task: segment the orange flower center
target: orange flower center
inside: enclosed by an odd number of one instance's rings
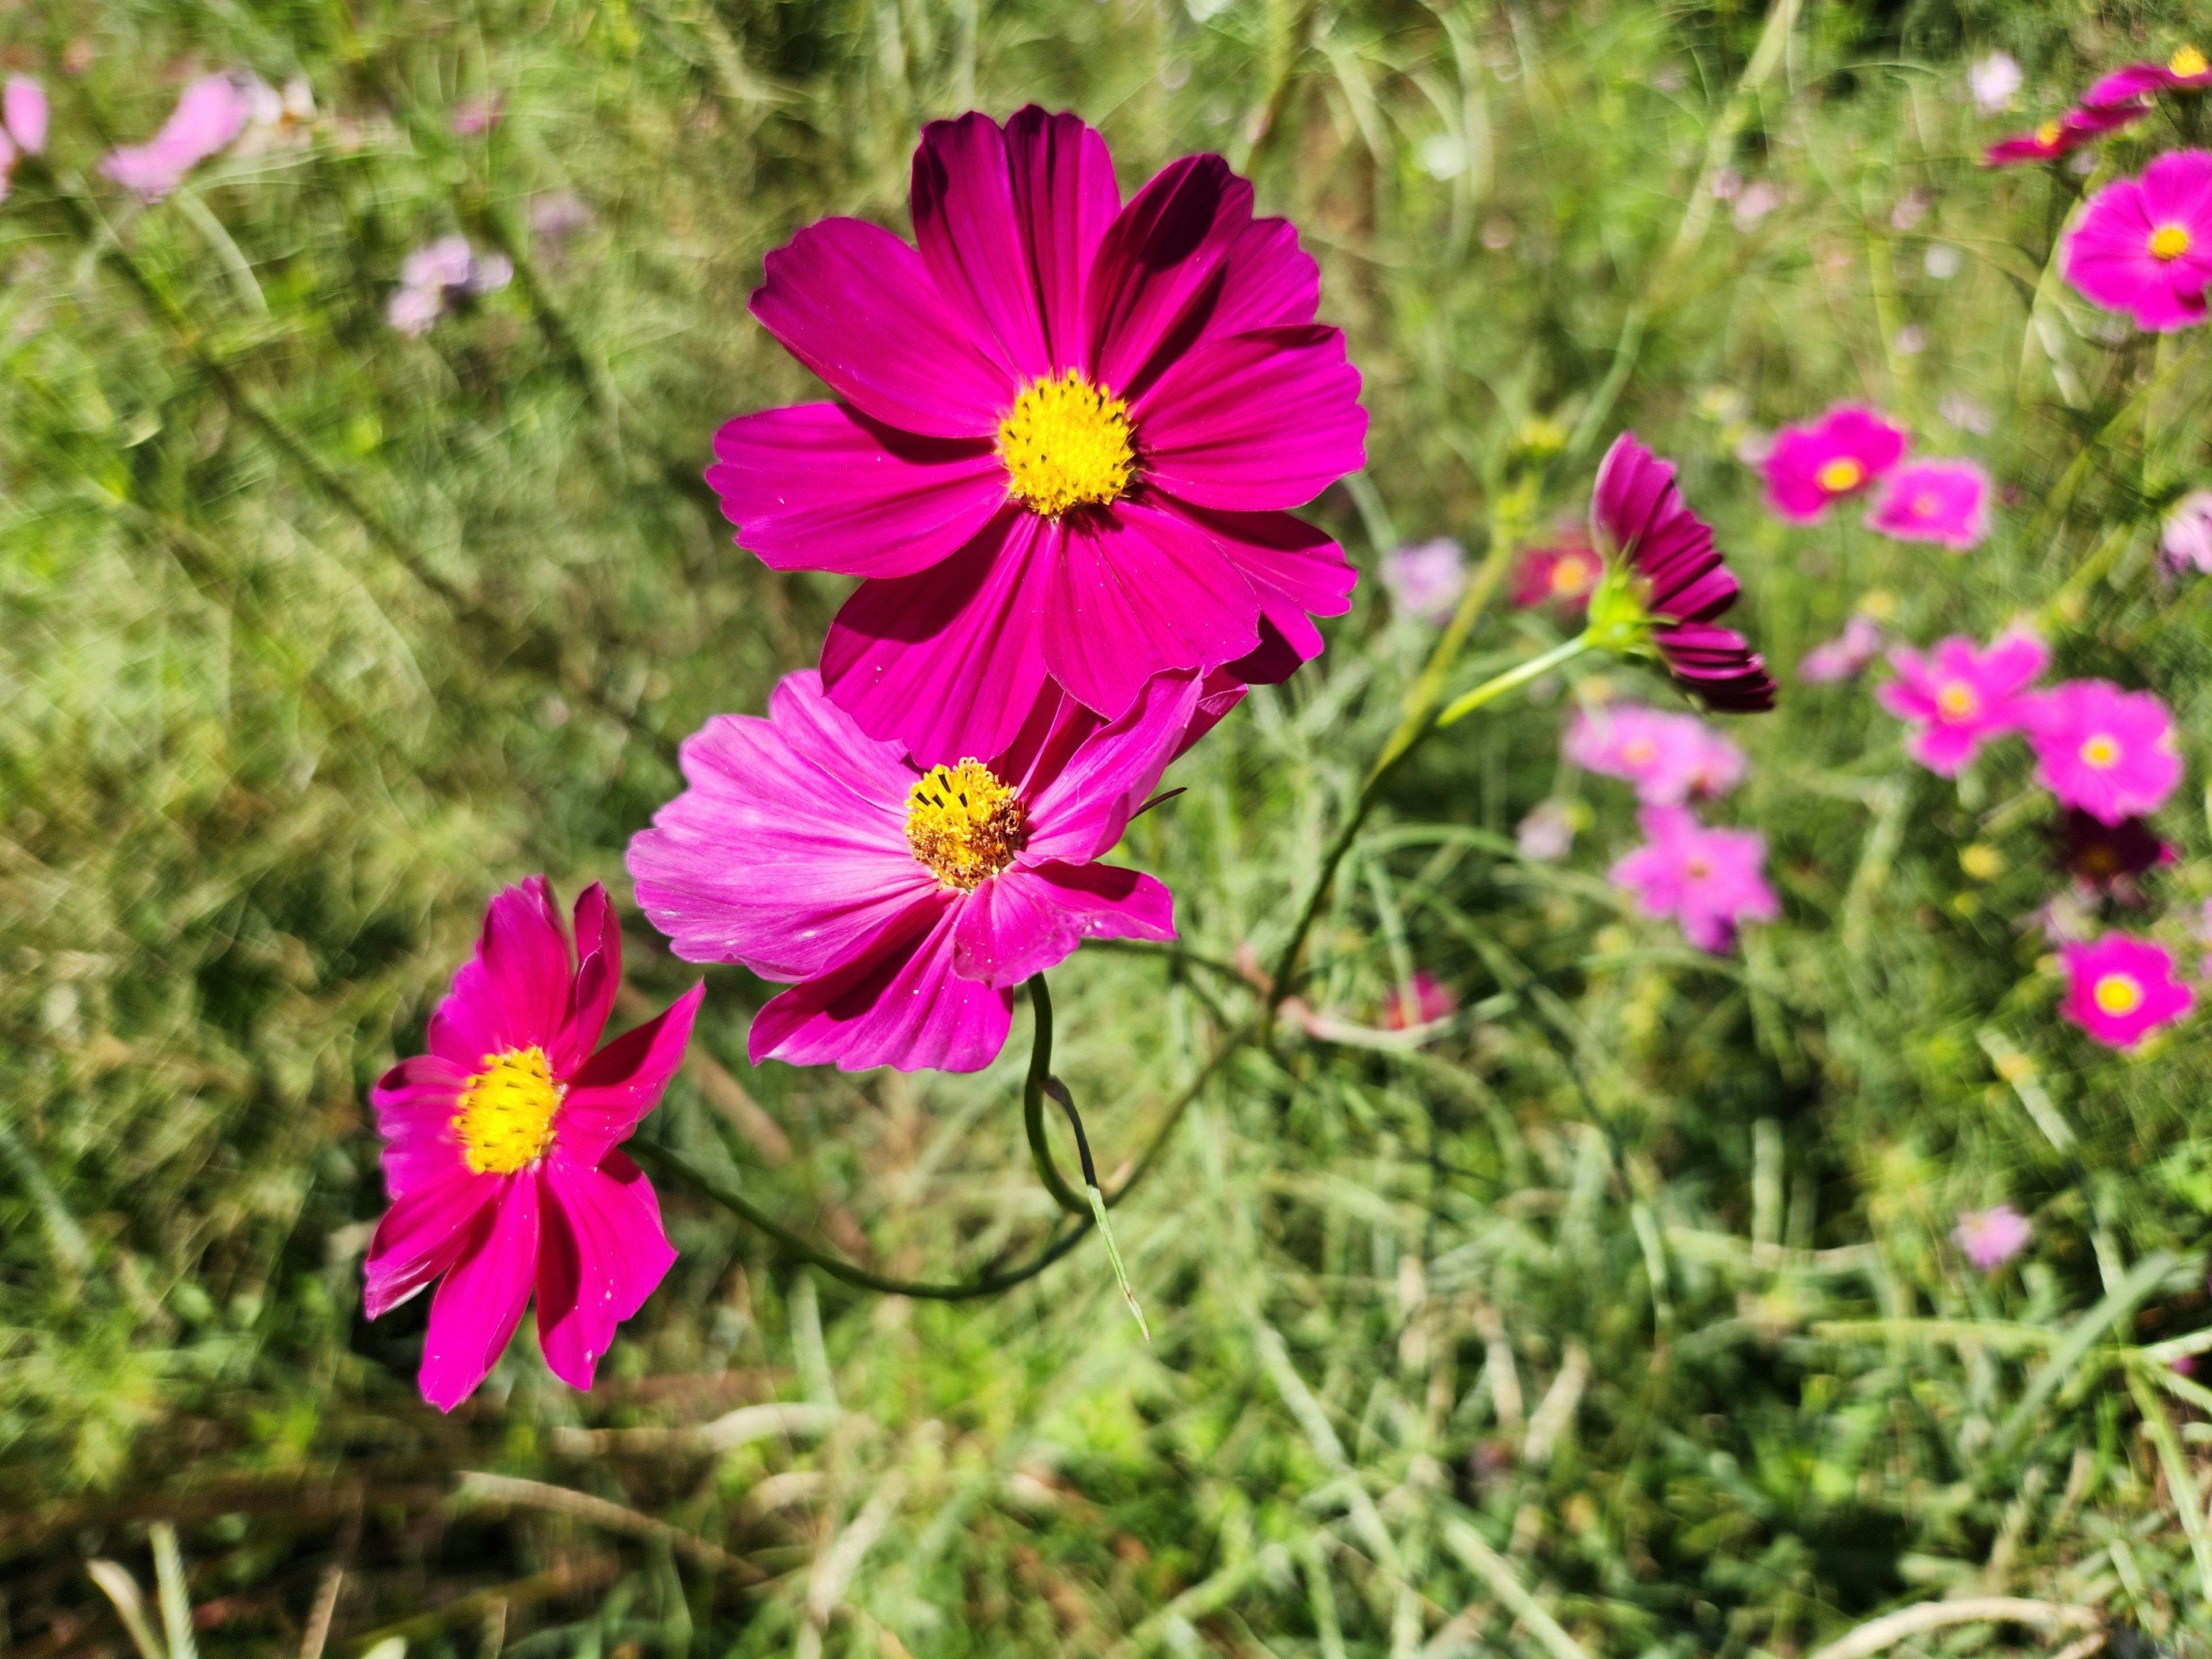
[[[1913,514],[1919,518],[1927,519],[1935,517],[1939,511],[1941,503],[1937,496],[1931,492],[1923,492],[1913,497],[1911,504]]]
[[[2056,144],[2059,140],[2062,130],[2060,122],[2056,118],[2044,121],[2035,129],[2034,137],[2038,143],[2046,148]]]
[[[2189,229],[2176,224],[2166,224],[2156,228],[2149,239],[2148,249],[2153,257],[2161,261],[2171,262],[2187,253],[2192,245],[2192,239]]]
[[[1831,494],[1842,494],[1857,487],[1866,479],[1865,469],[1858,460],[1846,457],[1838,457],[1823,465],[1815,475],[1819,486]]]
[[[2171,73],[2179,77],[2197,77],[2206,74],[2209,65],[2205,55],[2193,46],[2185,46],[2175,52],[2169,61],[2168,68]]]
[[[1026,813],[1014,790],[1002,782],[981,763],[968,757],[951,768],[941,764],[925,774],[910,789],[905,834],[913,855],[949,890],[973,891],[982,881],[1008,867],[1026,836]]]
[[[2100,976],[2093,986],[2092,997],[2096,1006],[2104,1014],[2118,1017],[2130,1014],[2141,1006],[2144,1000],[2143,988],[2139,981],[2128,974],[2114,973]]]
[[[533,1046],[483,1056],[479,1072],[471,1076],[451,1123],[459,1136],[467,1165],[477,1174],[515,1172],[541,1157],[555,1139],[554,1121],[565,1091],[552,1078],[544,1049]]]
[[[1685,874],[1690,880],[1702,880],[1709,878],[1711,873],[1711,866],[1703,857],[1692,857],[1685,865]]]
[[[1623,744],[1621,752],[1623,759],[1632,765],[1644,765],[1656,759],[1657,751],[1656,742],[1646,737],[1636,737]]]
[[[2122,757],[2122,749],[2118,741],[2109,734],[2097,732],[2085,740],[2079,750],[2080,757],[2084,763],[2097,770],[2107,770],[2115,766]]]
[[[1973,688],[1964,682],[1954,680],[1944,684],[1937,692],[1936,701],[1939,712],[1951,720],[1961,720],[1971,717],[1978,711],[1979,699]]]
[[[1553,568],[1549,585],[1554,595],[1571,596],[1583,592],[1589,583],[1590,569],[1588,562],[1577,557],[1570,556],[1560,559]]]
[[[1090,383],[1075,369],[1057,379],[1040,379],[1022,391],[1000,424],[997,451],[1007,471],[1010,493],[1042,516],[1056,518],[1079,505],[1109,505],[1125,494],[1136,463],[1126,403]]]

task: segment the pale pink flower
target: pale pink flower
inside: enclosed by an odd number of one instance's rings
[[[2166,559],[2177,568],[2185,568],[2212,574],[2212,490],[2198,490],[2184,496],[2169,510],[2161,529],[2161,549]]]
[[[38,81],[19,75],[9,77],[0,95],[0,120],[3,120],[7,137],[20,153],[34,155],[43,153],[48,131],[49,108],[46,95]]]
[[[1878,690],[1876,697],[1889,712],[1917,727],[1906,741],[1907,752],[1920,763],[1942,775],[1954,776],[1972,759],[1984,740],[2022,728],[2030,711],[2026,691],[2048,664],[2048,650],[2039,639],[2021,632],[2000,638],[1983,652],[1966,636],[1951,636],[1938,642],[1926,656],[1904,647],[1893,647],[1889,659],[1899,678]]]
[[[1443,538],[1398,547],[1385,556],[1379,576],[1398,613],[1426,622],[1441,623],[1449,618],[1466,587],[1465,552],[1461,544],[1451,538]]]
[[[1716,954],[1729,948],[1741,921],[1771,920],[1778,915],[1778,901],[1763,874],[1766,842],[1757,831],[1706,828],[1685,807],[1645,806],[1638,814],[1648,841],[1616,863],[1609,873],[1613,884],[1634,893],[1645,915],[1676,918],[1690,944]]]
[[[213,73],[193,81],[185,88],[169,119],[149,142],[116,149],[100,163],[100,172],[150,202],[173,191],[191,169],[229,145],[242,132],[252,111],[253,76]]]
[[[1880,623],[1870,617],[1858,613],[1849,619],[1839,636],[1812,647],[1798,663],[1797,678],[1808,684],[1834,684],[1856,678],[1879,651],[1884,635]]]
[[[1969,459],[1933,459],[1902,465],[1887,477],[1878,500],[1865,519],[1867,527],[1899,540],[1935,542],[1959,553],[1972,549],[1989,534],[1991,482],[1982,467]]]
[[[1566,758],[1584,769],[1634,783],[1640,800],[1648,805],[1679,805],[1694,794],[1716,798],[1732,789],[1745,774],[1747,763],[1741,749],[1694,715],[1664,712],[1642,705],[1626,704],[1579,711],[1562,744]]]
[[[1954,1241],[1972,1263],[1985,1273],[1992,1273],[2025,1249],[2033,1233],[2029,1221],[2008,1205],[2001,1205],[1984,1211],[1960,1212],[1953,1236]]]
[[[464,100],[454,106],[450,118],[451,129],[457,136],[466,137],[477,136],[489,130],[498,120],[503,104],[502,95],[495,91],[484,96]]]
[[[2156,811],[2179,785],[2184,770],[2170,711],[2162,699],[2151,692],[2128,692],[2104,680],[2069,681],[2027,702],[2022,725],[2039,757],[2038,779],[2065,805],[2081,808],[2108,825]]]
[[[1996,50],[1973,62],[1968,71],[1969,89],[1982,113],[1995,113],[2007,107],[2023,85],[2024,76],[2020,63],[2008,53]]]
[[[1516,845],[1522,857],[1534,861],[1553,863],[1564,861],[1571,854],[1577,830],[1576,816],[1566,803],[1547,799],[1531,810],[1516,826]]]

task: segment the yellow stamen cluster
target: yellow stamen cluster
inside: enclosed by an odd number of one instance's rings
[[[1041,515],[1055,519],[1078,505],[1109,505],[1125,493],[1136,462],[1126,404],[1070,370],[1060,379],[1041,379],[1023,390],[1000,425],[997,449],[1008,474],[1010,493]]]
[[[1962,681],[1951,681],[1944,684],[1937,691],[1936,701],[1939,710],[1948,719],[1957,720],[1970,718],[1978,711],[1979,699],[1973,688]]]
[[[1583,592],[1589,585],[1592,571],[1589,562],[1578,557],[1569,556],[1559,559],[1552,570],[1549,586],[1553,592],[1562,597],[1570,597]]]
[[[541,1157],[555,1139],[553,1123],[565,1091],[552,1078],[547,1056],[540,1048],[535,1046],[483,1056],[481,1071],[470,1077],[452,1121],[470,1169],[477,1174],[515,1172]]]
[[[2180,77],[2195,77],[2203,76],[2210,66],[2203,52],[2193,46],[2184,46],[2172,54],[2168,65],[2171,73]]]
[[[1847,457],[1838,457],[1823,465],[1815,475],[1816,481],[1822,489],[1832,494],[1841,494],[1855,489],[1863,482],[1866,475],[1863,466],[1856,459]]]
[[[2168,224],[2156,228],[2149,239],[2148,250],[2154,258],[2167,262],[2179,258],[2189,252],[2193,241],[2190,231],[2180,225]]]
[[[2097,770],[2108,770],[2117,764],[2122,757],[2122,748],[2118,740],[2108,734],[2098,733],[2091,736],[2083,742],[2079,750],[2079,757],[2084,763]]]
[[[2115,973],[2100,976],[2092,988],[2093,1000],[2102,1012],[2112,1016],[2124,1016],[2136,1011],[2144,1000],[2144,989],[2136,979],[2128,975]]]
[[[952,768],[940,764],[925,774],[910,789],[905,836],[915,857],[948,889],[969,892],[1010,865],[1026,836],[1026,813],[1014,790],[1000,781],[982,763],[969,757]]]
[[[2048,119],[2038,125],[2034,131],[2034,137],[2039,144],[2046,147],[2055,145],[2060,138],[2062,129],[2060,121],[2055,119]]]

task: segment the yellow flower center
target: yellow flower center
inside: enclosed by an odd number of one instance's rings
[[[2178,76],[2194,77],[2204,75],[2209,66],[2204,54],[2193,46],[2185,46],[2175,52],[2170,60],[2168,67],[2171,73]]]
[[[2062,130],[2060,122],[2054,118],[2041,123],[2034,131],[2034,137],[2039,144],[2047,148],[2058,143]]]
[[[2169,224],[2159,227],[2153,234],[2149,240],[2148,247],[2152,256],[2162,261],[2171,262],[2187,253],[2193,243],[2189,229],[2179,225]]]
[[[1650,738],[1638,737],[1630,739],[1623,744],[1621,752],[1623,759],[1632,765],[1644,765],[1656,758],[1656,744]]]
[[[1930,519],[1937,515],[1941,505],[1939,498],[1932,493],[1923,492],[1913,497],[1911,505],[1915,516],[1923,519]]]
[[[1550,586],[1554,595],[1571,596],[1583,592],[1588,585],[1590,573],[1588,562],[1579,558],[1568,557],[1560,559],[1554,566],[1550,578]]]
[[[2100,733],[2091,736],[2081,744],[2078,755],[2083,763],[2094,769],[2100,770],[2109,769],[2117,764],[2121,757],[2122,750],[2118,741],[2108,734]]]
[[[1978,698],[1973,688],[1963,682],[1954,680],[1945,684],[1939,689],[1936,700],[1938,709],[1948,720],[1959,720],[1972,717],[1978,709]]]
[[[1128,485],[1135,459],[1126,404],[1086,381],[1077,371],[1070,370],[1060,379],[1041,379],[1021,392],[999,428],[998,452],[1007,471],[1010,492],[1041,515],[1055,518],[1079,504],[1107,505],[1120,498]]]
[[[1025,837],[1026,814],[1013,789],[1003,783],[981,763],[968,757],[954,767],[940,765],[926,773],[910,789],[905,835],[915,857],[948,889],[972,892],[983,880],[1009,866]]]
[[[534,1046],[483,1056],[481,1071],[470,1077],[452,1123],[459,1138],[467,1165],[477,1174],[515,1172],[541,1157],[555,1139],[553,1123],[565,1091],[553,1080],[546,1054]]]
[[[2125,974],[2113,973],[2100,976],[2094,983],[2092,992],[2093,1000],[2102,1012],[2112,1016],[2124,1016],[2136,1011],[2144,1000],[2143,988],[2136,979]]]
[[[1840,494],[1855,489],[1864,481],[1865,470],[1860,462],[1852,458],[1839,457],[1822,465],[1816,475],[1816,481],[1822,489],[1831,493]]]

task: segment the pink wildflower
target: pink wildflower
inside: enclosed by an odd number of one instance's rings
[[[2031,132],[1988,146],[1983,155],[1983,166],[1997,167],[2057,159],[2103,136],[2134,123],[2148,112],[2148,103],[2138,103],[2104,107],[2079,107],[2043,122]]]
[[[252,111],[252,76],[216,74],[200,77],[187,85],[169,119],[148,143],[118,148],[102,161],[99,169],[106,176],[150,202],[173,191],[191,169],[230,144],[244,129]]]
[[[465,100],[454,106],[450,117],[451,130],[459,137],[471,137],[483,134],[498,121],[503,105],[503,95],[497,91],[481,97]]]
[[[1015,987],[1065,958],[1086,938],[1174,939],[1171,895],[1152,877],[1101,864],[1170,761],[1232,706],[1244,689],[1228,677],[1161,676],[1111,725],[1057,691],[1047,694],[998,755],[925,767],[897,742],[869,738],[809,670],[787,676],[772,695],[768,719],[718,715],[681,746],[687,787],[631,843],[628,859],[641,906],[686,961],[741,962],[761,976],[793,984],[754,1017],[749,1047],[754,1060],[974,1071],[989,1063],[1005,1044]]]
[[[2212,151],[2185,149],[2162,154],[2151,161],[2139,178],[2118,179],[2091,197],[2076,227],[2064,238],[2064,276],[2088,299],[2108,310],[2128,313],[2144,331],[2166,331],[2200,323],[2207,317],[2206,287],[2212,280]]]
[[[9,76],[0,95],[0,121],[4,121],[5,133],[15,149],[23,154],[35,155],[44,152],[50,116],[47,97],[39,82],[27,76]]]
[[[1519,608],[1553,605],[1577,612],[1584,610],[1603,570],[1601,559],[1577,529],[1567,540],[1529,550],[1523,556],[1517,568],[1512,601]]]
[[[2184,496],[2169,510],[2161,529],[2161,549],[2166,559],[2176,569],[2189,568],[2212,574],[2212,490],[2198,490]]]
[[[1441,623],[1449,618],[1466,587],[1465,550],[1456,540],[1443,538],[1395,548],[1384,556],[1380,578],[1397,612],[1429,623]]]
[[[2080,807],[2108,825],[2157,811],[2179,783],[2184,771],[2170,712],[2163,700],[2150,692],[2128,692],[2106,681],[2068,681],[2027,701],[2021,724],[2039,757],[2038,779],[2066,806]]]
[[[1643,913],[1652,917],[1676,917],[1686,939],[1696,947],[1716,954],[1729,949],[1739,923],[1745,919],[1771,920],[1779,914],[1777,896],[1764,878],[1765,838],[1756,831],[1705,828],[1686,807],[1645,806],[1638,814],[1648,842],[1617,862],[1608,874],[1614,884],[1635,893]]]
[[[637,1311],[674,1261],[651,1184],[618,1146],[656,1103],[683,1057],[704,985],[696,986],[665,1012],[594,1053],[620,984],[620,928],[603,888],[593,884],[575,903],[574,943],[542,875],[503,890],[491,901],[474,956],[461,966],[428,1024],[428,1054],[400,1061],[371,1093],[386,1145],[381,1158],[392,1205],[377,1228],[365,1266],[365,1311],[377,1318],[443,1276],[431,1305],[419,1383],[426,1401],[449,1412],[477,1386],[505,1349],[535,1288],[540,1342],[549,1368],[574,1388],[588,1389],[618,1323]]]
[[[2009,1205],[2001,1205],[1984,1211],[1960,1212],[1953,1236],[1954,1241],[1972,1263],[1985,1273],[1993,1273],[2025,1249],[2033,1233],[2030,1223]]]
[[[1968,70],[1969,88],[1979,109],[1985,113],[1993,113],[2008,106],[2024,82],[2024,75],[2017,60],[2008,52],[1996,51],[1976,61]]]
[[[1864,521],[1869,528],[1900,540],[1935,542],[1959,553],[1970,550],[1986,537],[1990,529],[1990,480],[1983,468],[1969,459],[1934,459],[1905,464],[1887,476],[1877,501]]]
[[[400,285],[387,301],[386,316],[389,325],[401,333],[416,337],[428,331],[446,311],[506,287],[513,276],[513,263],[502,253],[477,254],[463,235],[453,234],[438,239],[410,254],[401,265]]]
[[[1884,635],[1881,624],[1871,617],[1856,613],[1848,620],[1840,636],[1812,647],[1798,663],[1797,678],[1809,684],[1832,684],[1856,678],[1878,653]]]
[[[1819,519],[1832,501],[1864,491],[1899,462],[1907,447],[1907,434],[1871,409],[1847,404],[1830,410],[1814,422],[1782,428],[1763,462],[1770,509],[1790,522],[1809,523]]]
[[[2128,65],[2094,82],[2081,101],[2092,109],[2139,107],[2143,100],[2166,91],[2198,92],[2212,86],[2212,68],[2203,52],[2193,46],[2183,46],[2166,63],[2147,62]]]
[[[1579,805],[1548,799],[1534,806],[1516,826],[1516,845],[1521,856],[1534,861],[1561,862],[1571,854],[1577,829]]]
[[[1680,805],[1692,795],[1717,797],[1729,792],[1742,778],[1747,764],[1742,750],[1693,714],[1669,713],[1632,703],[1578,712],[1562,746],[1567,759],[1587,770],[1632,782],[1645,805]]]
[[[2113,934],[2090,943],[2066,944],[2059,954],[2069,982],[2062,1012],[2096,1042],[2118,1048],[2131,1048],[2153,1030],[2180,1019],[2192,1006],[2190,988],[2174,977],[2169,951],[2154,942]]]
[[[1951,636],[1938,642],[1926,656],[1902,646],[1893,649],[1889,658],[1898,678],[1877,690],[1877,698],[1889,712],[1916,727],[1905,744],[1911,757],[1940,775],[1955,776],[1974,757],[1984,740],[2022,728],[2030,710],[2026,691],[2048,665],[2048,648],[2031,634],[2003,635],[1983,652],[1966,636]]]
[[[1416,971],[1409,987],[1404,988],[1388,999],[1377,1021],[1381,1030],[1401,1030],[1443,1019],[1456,1011],[1460,1001],[1451,988],[1425,971]]]

